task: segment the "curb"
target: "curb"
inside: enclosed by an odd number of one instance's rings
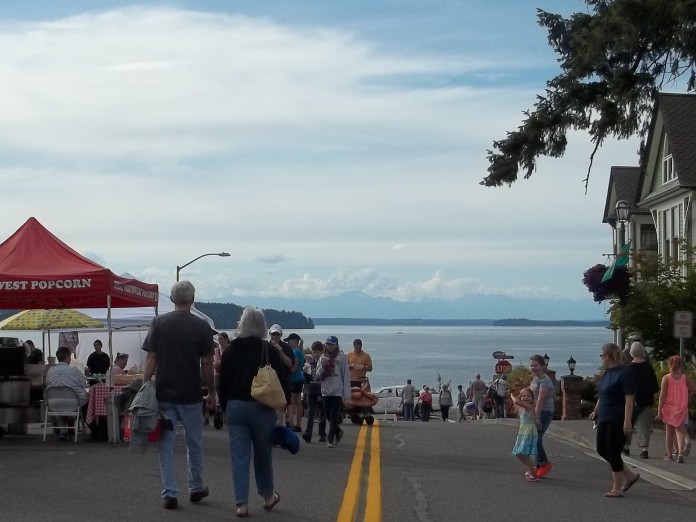
[[[658,485],[667,489],[678,489],[691,491],[696,490],[696,481],[645,463],[645,461],[635,459],[631,457],[623,456],[624,462],[656,477],[661,481]],[[593,443],[585,436],[579,433],[556,426],[553,423],[547,432],[551,435],[564,441],[578,445],[595,453],[596,449]]]

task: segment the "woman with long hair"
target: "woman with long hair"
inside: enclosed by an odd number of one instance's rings
[[[285,393],[286,401],[290,401],[290,383],[278,351],[265,340],[267,332],[263,311],[249,307],[244,310],[238,325],[236,337],[222,355],[220,367],[220,403],[225,413],[230,449],[230,456],[237,517],[246,517],[248,513],[249,471],[252,447],[254,456],[254,470],[258,494],[264,499],[263,509],[270,510],[280,501],[280,496],[274,489],[272,461],[272,448],[276,417],[275,410],[251,398],[251,384],[260,366],[265,362],[275,370]]]
[[[682,371],[682,360],[677,354],[668,359],[670,372],[664,376],[662,380],[656,419],[664,421],[666,449],[664,460],[671,460],[671,453],[676,441],[677,452],[677,463],[684,463],[686,444],[686,434],[685,423],[688,417],[688,399],[690,393],[696,393],[696,386]]]
[[[554,385],[547,373],[545,360],[541,355],[535,354],[530,359],[530,370],[533,376],[532,382],[530,386],[534,396],[534,413],[537,430],[537,446],[535,472],[535,477],[544,477],[553,467],[549,461],[543,445],[543,437],[550,425],[553,418],[554,410]]]
[[[635,386],[632,372],[621,361],[621,351],[617,344],[608,343],[602,346],[601,356],[605,369],[598,384],[598,401],[589,418],[597,421],[596,449],[599,455],[610,464],[613,480],[612,489],[603,495],[611,499],[621,497],[639,480],[640,476],[624,466],[621,453],[626,439],[626,435],[632,431],[632,418],[635,395]]]

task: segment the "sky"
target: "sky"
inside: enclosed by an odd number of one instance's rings
[[[602,220],[611,165],[638,165],[638,139],[607,143],[596,155],[587,193],[583,183],[593,146],[587,134],[573,133],[563,159],[542,159],[534,175],[509,187],[488,188],[478,185],[487,172],[487,149],[517,127],[549,80],[560,71],[536,15],[536,7],[566,15],[585,6],[576,0],[282,0],[142,2],[38,0],[0,4],[0,179],[4,204],[0,232],[1,242],[32,216],[77,251],[119,273],[127,272],[169,291],[178,267],[205,253],[228,252],[230,257],[205,256],[180,272],[197,287],[197,298],[251,304],[253,296],[319,298],[353,291],[405,301],[451,299],[477,293],[556,299],[592,299],[581,281],[583,272],[611,251],[612,231]]]

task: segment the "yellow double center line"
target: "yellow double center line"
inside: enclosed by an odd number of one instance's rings
[[[359,433],[343,499],[336,522],[353,522],[360,519],[366,522],[381,522],[381,473],[380,450],[379,423],[376,419],[372,427],[363,424]],[[366,499],[363,519],[356,512],[362,495],[363,473],[363,465],[368,431],[371,431],[369,454],[370,458],[367,478]]]

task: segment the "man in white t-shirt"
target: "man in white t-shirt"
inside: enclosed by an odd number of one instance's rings
[[[496,413],[496,418],[502,418],[506,417],[506,410],[505,405],[507,390],[508,388],[507,375],[503,374],[500,378],[495,380],[493,384],[496,391],[495,401]]]

